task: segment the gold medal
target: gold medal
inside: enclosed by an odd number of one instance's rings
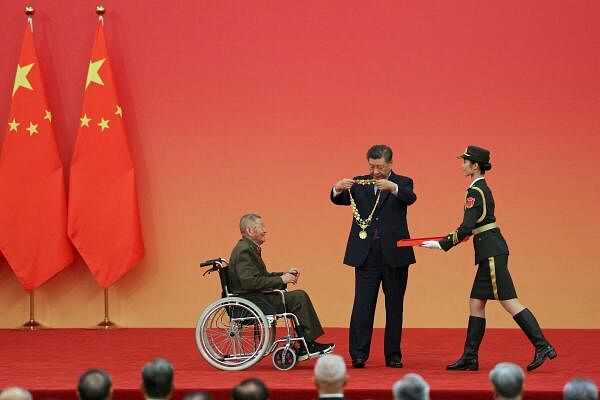
[[[360,215],[358,209],[351,192],[349,194],[351,206],[353,213],[353,218],[357,224],[361,229],[358,235],[360,239],[365,240],[368,235],[366,230],[370,225],[375,211],[379,202],[381,194],[381,191],[378,191],[376,200],[374,206],[369,215],[365,220]],[[370,184],[374,184],[376,180],[361,180],[363,181],[356,180],[356,182],[365,185]]]

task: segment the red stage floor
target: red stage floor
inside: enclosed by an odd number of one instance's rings
[[[291,371],[281,373],[272,367],[270,357],[248,370],[240,372],[224,372],[213,369],[201,357],[196,348],[193,329],[124,329],[112,331],[100,331],[76,329],[59,329],[33,332],[0,329],[0,388],[10,385],[22,386],[32,390],[36,399],[61,398],[76,399],[74,389],[79,376],[85,369],[94,367],[104,369],[112,375],[116,399],[139,399],[140,373],[142,366],[148,361],[159,356],[169,359],[175,367],[176,400],[187,392],[197,389],[209,390],[220,400],[228,399],[230,388],[244,378],[259,377],[270,387],[272,399],[300,400],[316,398],[312,380],[313,361],[301,363]],[[452,399],[491,399],[491,393],[487,375],[497,362],[510,361],[525,367],[533,355],[532,348],[520,330],[512,329],[491,329],[487,331],[480,352],[480,372],[449,372],[444,369],[446,364],[460,355],[464,340],[464,329],[405,329],[403,338],[404,368],[399,370],[384,367],[382,350],[382,329],[375,332],[372,354],[366,368],[361,370],[349,369],[350,376],[346,394],[348,399],[391,399],[390,389],[393,383],[405,373],[414,372],[421,374],[430,383],[433,400]],[[585,376],[600,384],[600,330],[547,330],[546,334],[557,349],[559,357],[548,362],[538,370],[526,374],[526,399],[561,399],[562,386],[572,377]],[[329,328],[323,340],[337,342],[336,352],[349,360],[347,353],[347,329]]]

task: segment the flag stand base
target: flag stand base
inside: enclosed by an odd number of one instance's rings
[[[26,322],[22,324],[19,328],[21,330],[38,331],[36,330],[49,329],[37,321],[33,319],[31,319]]]
[[[35,312],[34,292],[32,290],[30,293],[30,315],[29,320],[22,324],[18,329],[22,330],[35,331],[45,329],[49,329],[43,325],[37,321],[36,321],[34,316]]]
[[[94,329],[107,330],[119,329],[120,327],[115,323],[111,321],[107,318],[105,318],[105,319],[96,325],[95,325]]]
[[[104,288],[104,319],[93,328],[94,329],[105,330],[109,330],[120,329],[120,326],[110,320],[109,315],[108,288]]]

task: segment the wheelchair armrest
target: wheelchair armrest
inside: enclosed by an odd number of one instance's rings
[[[269,290],[265,290],[261,291],[261,293],[266,294],[274,294],[278,293],[281,297],[282,302],[284,305],[285,307],[285,293],[288,291],[284,289],[267,289]]]

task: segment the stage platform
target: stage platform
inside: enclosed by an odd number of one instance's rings
[[[241,372],[227,372],[215,370],[204,361],[196,349],[193,329],[122,329],[111,331],[73,329],[32,331],[0,330],[0,387],[15,385],[26,387],[33,392],[35,399],[76,399],[75,388],[79,375],[88,368],[101,368],[110,373],[113,379],[114,399],[140,399],[141,368],[148,361],[162,356],[173,363],[175,371],[176,400],[191,391],[199,389],[210,391],[218,400],[228,399],[231,386],[246,378],[258,377],[267,382],[273,400],[313,400],[317,397],[312,380],[313,360],[300,363],[292,371],[282,372],[273,369],[270,356],[251,368]],[[480,350],[480,372],[450,372],[445,370],[446,363],[454,361],[460,354],[464,343],[464,329],[405,329],[403,337],[403,370],[384,367],[382,329],[376,329],[372,352],[366,368],[360,370],[349,368],[349,380],[346,392],[347,399],[391,399],[391,385],[406,372],[420,373],[431,385],[432,399],[491,399],[491,393],[488,372],[500,361],[511,361],[525,367],[532,357],[532,348],[521,331],[516,329],[488,329]],[[548,361],[538,370],[526,374],[525,399],[560,400],[563,385],[574,376],[585,376],[600,384],[600,330],[546,330],[546,334],[556,348],[559,355],[555,360]],[[342,355],[350,363],[348,355],[348,329],[328,328],[322,340],[337,342],[335,353]]]

